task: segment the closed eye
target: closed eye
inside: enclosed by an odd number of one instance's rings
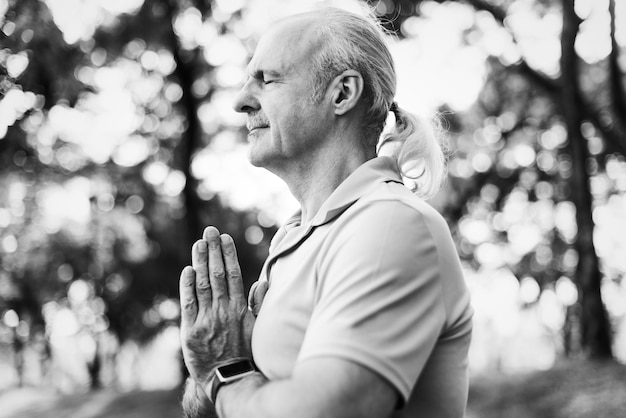
[[[250,77],[264,84],[264,85],[268,85],[274,83],[278,81],[278,75],[275,71],[269,70],[262,71],[262,70],[251,72]]]

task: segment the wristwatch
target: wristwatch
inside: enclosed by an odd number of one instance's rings
[[[209,384],[208,392],[210,401],[215,405],[215,402],[218,390],[224,385],[232,383],[252,374],[258,371],[253,361],[247,358],[235,358],[222,363],[216,368]]]

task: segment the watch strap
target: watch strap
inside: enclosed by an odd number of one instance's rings
[[[221,387],[227,384],[232,383],[244,377],[248,376],[251,372],[256,372],[257,370],[255,363],[249,358],[241,357],[239,358],[235,358],[222,362],[215,367],[210,381],[207,387],[207,391],[206,391],[210,401],[215,405],[215,403],[218,391]],[[249,364],[253,369],[241,374],[238,378],[237,376],[230,377],[228,381],[222,381],[218,374],[218,369],[221,367],[235,365],[244,362]]]
[[[221,383],[215,374],[213,374],[213,375],[210,382],[209,387],[207,392],[209,399],[214,406],[215,404],[216,398],[218,390],[221,385]]]

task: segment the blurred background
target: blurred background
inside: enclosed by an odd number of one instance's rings
[[[0,0],[0,417],[180,417],[178,400],[184,375],[178,338],[178,275],[189,261],[189,248],[208,224],[234,236],[248,287],[256,279],[274,231],[298,206],[280,179],[247,163],[245,117],[232,111],[234,96],[245,80],[245,68],[260,34],[276,19],[320,4],[312,0]],[[402,107],[425,116],[438,115],[446,128],[451,151],[447,187],[430,201],[449,221],[463,263],[475,310],[475,329],[470,358],[471,382],[469,417],[626,417],[626,42],[626,3],[622,0],[469,0],[449,1],[383,0],[369,3],[347,0],[323,3],[356,11],[373,10],[388,30],[399,77],[397,100]]]

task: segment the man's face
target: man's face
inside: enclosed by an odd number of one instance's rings
[[[281,171],[297,165],[306,164],[307,159],[321,143],[329,126],[330,108],[322,103],[314,103],[312,99],[313,76],[310,65],[311,57],[316,51],[318,47],[309,34],[311,24],[300,18],[281,22],[262,37],[248,67],[249,78],[239,94],[234,106],[236,111],[247,113],[250,145],[249,156],[251,164]]]

